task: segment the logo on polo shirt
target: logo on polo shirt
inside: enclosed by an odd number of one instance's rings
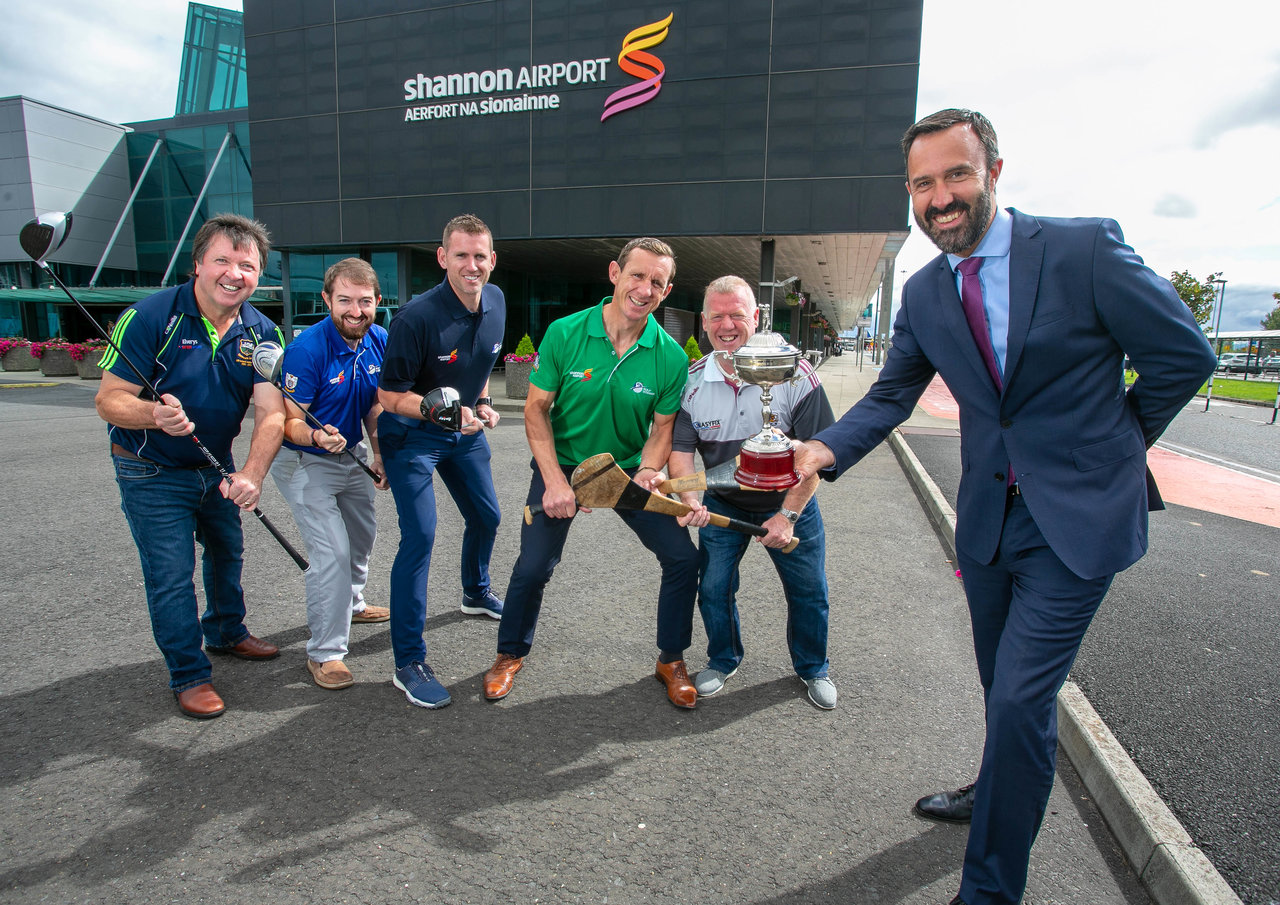
[[[714,421],[698,422],[693,422],[694,428],[699,431],[719,429],[721,425],[721,420],[712,420]]]
[[[655,392],[651,389],[647,387],[641,382],[637,381],[631,389],[633,393],[654,396]]]
[[[189,350],[198,347],[201,342],[197,339],[184,339],[186,338],[180,340],[180,348],[183,350]]]
[[[237,354],[236,362],[239,364],[252,367],[252,357],[255,346],[254,340],[250,338],[243,338],[238,341]]]
[[[340,371],[335,377],[331,378],[328,382],[332,385],[339,385],[343,383],[345,379],[345,371]]]
[[[295,391],[298,381],[298,376],[291,373],[286,373],[284,382],[286,391],[291,393]]]
[[[446,355],[437,356],[438,361],[449,363],[454,363],[457,359],[457,350],[456,348]]]
[[[581,381],[588,381],[592,379],[592,368],[589,368],[584,371],[571,371],[570,376]]]
[[[379,373],[381,369],[379,364],[374,363],[367,365],[367,373],[371,375]]]
[[[492,349],[492,354],[497,354],[500,350],[501,346],[501,342],[495,343]]]

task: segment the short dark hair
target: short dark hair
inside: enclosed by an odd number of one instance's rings
[[[461,232],[471,235],[488,235],[491,247],[493,240],[491,231],[479,217],[472,214],[463,214],[453,218],[445,225],[442,238],[442,247],[447,249],[450,235],[455,232]]]
[[[199,265],[216,237],[221,236],[226,237],[235,249],[239,250],[251,245],[255,246],[259,254],[259,271],[265,269],[270,248],[270,238],[265,225],[260,222],[237,214],[221,213],[210,218],[199,229],[193,241],[192,259],[194,265]]]
[[[371,265],[366,261],[357,257],[348,257],[330,266],[325,273],[323,290],[326,295],[331,294],[337,280],[342,279],[354,286],[371,287],[375,296],[380,296],[380,287],[376,273]]]
[[[985,169],[989,170],[1000,157],[995,129],[989,120],[979,112],[961,108],[949,108],[934,113],[919,120],[905,132],[901,140],[901,146],[905,165],[911,147],[918,136],[946,130],[956,125],[967,124],[972,128],[983,146],[985,159]]]
[[[669,257],[672,261],[672,268],[668,283],[673,282],[676,270],[676,264],[674,252],[668,244],[659,239],[648,237],[632,239],[623,247],[618,256],[617,261],[619,268],[624,268],[629,257],[634,250],[640,249],[660,257]]]

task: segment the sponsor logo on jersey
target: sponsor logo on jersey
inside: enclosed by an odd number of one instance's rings
[[[201,342],[197,339],[189,339],[185,338],[180,340],[180,348],[183,350],[189,350],[198,347]]]
[[[298,383],[298,377],[295,375],[290,373],[286,373],[284,382],[286,391],[291,393],[295,391]]]
[[[457,359],[457,348],[448,353],[449,354],[437,356],[438,361],[449,363],[454,363]]]
[[[381,368],[379,364],[374,363],[367,366],[367,373],[372,375],[380,372]]]
[[[584,382],[592,379],[592,368],[589,368],[584,371],[571,371],[570,376]]]
[[[328,381],[332,385],[338,385],[342,384],[345,380],[345,371],[342,371]]]
[[[493,354],[497,354],[500,350],[501,346],[501,342],[497,343],[496,342],[491,350]]]
[[[656,395],[654,391],[646,386],[638,380],[631,389],[633,393],[652,396]]]
[[[711,420],[713,421],[697,422],[693,422],[694,428],[699,431],[720,429],[722,421],[718,420]]]

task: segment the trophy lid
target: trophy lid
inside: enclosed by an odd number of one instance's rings
[[[737,350],[732,354],[736,364],[758,361],[765,361],[776,364],[782,361],[789,361],[794,364],[800,354],[798,349],[792,345],[780,334],[773,332],[761,332],[753,335]]]

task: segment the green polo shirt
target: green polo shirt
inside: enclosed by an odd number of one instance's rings
[[[603,306],[612,299],[607,296],[599,305],[553,321],[538,348],[538,359],[529,381],[542,390],[557,394],[549,415],[558,459],[562,465],[575,466],[590,456],[609,451],[623,468],[637,466],[655,414],[670,415],[678,412],[690,362],[682,347],[650,316],[638,341],[619,358],[603,327]]]

